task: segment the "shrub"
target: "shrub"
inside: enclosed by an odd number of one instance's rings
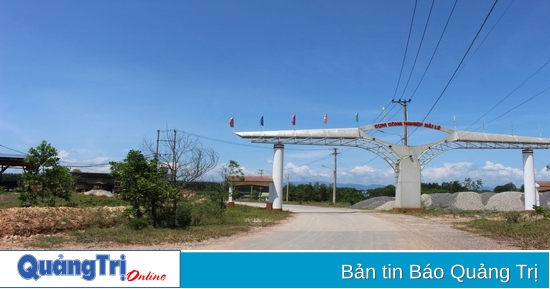
[[[522,217],[522,213],[517,211],[508,211],[510,212],[505,212],[503,215],[504,217],[508,223],[518,223],[523,219]]]

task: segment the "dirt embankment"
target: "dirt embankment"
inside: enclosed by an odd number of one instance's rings
[[[14,236],[19,236],[26,237],[38,234],[50,234],[73,230],[80,230],[92,227],[106,227],[113,226],[120,214],[124,209],[124,207],[98,207],[82,208],[60,207],[30,207],[28,208],[12,208],[0,210],[0,238],[8,238]]]

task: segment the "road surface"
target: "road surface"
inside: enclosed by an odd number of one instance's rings
[[[281,224],[251,233],[195,244],[183,249],[200,250],[514,250],[519,249],[487,238],[451,228],[450,225],[434,220],[415,217],[404,214],[391,214],[373,211],[349,209],[345,208],[319,207],[285,204],[282,209],[291,211],[295,213],[293,217]],[[266,207],[264,203],[245,203],[249,205]]]

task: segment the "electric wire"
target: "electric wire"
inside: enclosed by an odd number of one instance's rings
[[[413,13],[409,30],[409,32],[406,44],[405,52],[403,58],[401,67],[396,87],[393,98],[391,99],[395,99],[400,84],[403,71],[406,58],[409,46],[411,34],[412,34],[412,30],[417,6],[418,0],[416,0],[415,3]]]
[[[27,155],[26,154],[25,152],[18,151],[20,150],[13,149],[9,147],[5,146],[1,144],[0,143],[0,147],[2,147],[12,151],[17,152],[23,154]]]
[[[497,25],[509,9],[514,2],[516,0],[512,0],[501,16],[499,18],[492,27],[487,34],[480,43],[468,59],[465,63],[461,68],[457,75],[459,75],[476,53],[483,44],[488,37],[492,32]]]
[[[400,97],[400,99],[404,97],[405,92],[407,89],[410,82],[410,80],[415,69],[419,54],[421,50],[423,42],[424,42],[425,36],[427,29],[431,16],[432,13],[435,0],[432,0],[432,3],[430,9],[423,32],[419,46],[417,50],[415,58],[411,69],[406,83],[402,93]]]
[[[475,121],[469,126],[464,130],[467,130],[482,119],[485,116],[495,109],[498,106],[505,100],[515,92],[527,82],[534,76],[540,72],[544,67],[550,63],[550,59],[545,63],[538,69],[526,79],[511,92],[503,98],[490,109],[484,114]],[[533,98],[535,97],[531,97],[529,100]]]
[[[425,121],[446,91],[452,81],[455,77],[458,71],[464,60],[465,59],[476,40],[482,30],[495,7],[499,0],[495,0],[494,4],[493,5],[485,18],[483,22],[469,46],[454,72],[447,83],[442,91],[434,103],[431,107],[428,112],[424,117],[421,122]],[[415,132],[416,132],[418,128],[415,128],[411,135]]]
[[[512,108],[507,111],[496,117],[487,123],[490,123],[509,113],[514,110],[528,102],[532,100],[538,96],[549,90],[550,90],[550,87],[547,87],[547,88],[529,98]],[[478,129],[482,127],[478,127],[475,131],[480,130]]]
[[[437,43],[435,48],[423,74],[412,94],[408,99],[412,99],[416,93],[424,78],[428,71],[435,56],[437,52],[442,39],[447,29],[449,23],[451,19],[458,1],[459,0],[455,0],[455,2],[447,19],[446,23]]]

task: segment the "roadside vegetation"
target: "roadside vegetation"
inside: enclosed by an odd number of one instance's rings
[[[452,224],[455,228],[491,238],[503,243],[519,247],[525,250],[550,250],[550,210],[544,208],[539,206],[535,206],[534,211],[529,213],[517,211],[502,212],[482,211],[448,211],[437,209],[432,209],[421,212],[408,212],[406,213],[418,217],[438,219]]]
[[[138,150],[131,150],[123,161],[110,163],[112,176],[120,182],[120,191],[113,196],[97,196],[71,192],[74,181],[68,169],[60,166],[56,148],[44,141],[35,148],[31,148],[25,158],[26,163],[31,164],[21,176],[24,185],[13,189],[0,188],[0,238],[4,243],[17,241],[24,247],[57,248],[73,242],[85,246],[85,243],[120,245],[145,245],[192,242],[228,236],[255,228],[273,225],[289,217],[291,212],[272,211],[238,205],[230,209],[226,207],[232,176],[238,178],[243,174],[237,162],[232,160],[226,165],[222,165],[220,171],[221,181],[210,183],[205,190],[189,195],[185,187],[216,166],[218,156],[210,149],[202,147],[198,140],[181,134],[177,137],[175,130],[169,146],[159,149],[159,154],[148,157]],[[164,158],[171,159],[172,163],[160,162]]]
[[[205,196],[198,195],[189,200],[189,204],[192,221],[191,225],[184,229],[156,228],[152,226],[147,226],[137,230],[128,224],[124,210],[128,207],[128,203],[117,197],[96,196],[73,193],[71,197],[73,203],[68,208],[66,203],[59,202],[56,207],[32,207],[22,208],[17,198],[17,193],[0,192],[0,239],[9,242],[22,242],[22,245],[31,248],[61,248],[68,244],[75,243],[84,246],[90,243],[116,245],[153,245],[194,242],[225,237],[249,231],[255,228],[270,226],[279,223],[290,216],[290,212],[269,211],[262,208],[250,207],[236,204],[234,208],[225,210],[223,215],[218,215],[219,207]]]

